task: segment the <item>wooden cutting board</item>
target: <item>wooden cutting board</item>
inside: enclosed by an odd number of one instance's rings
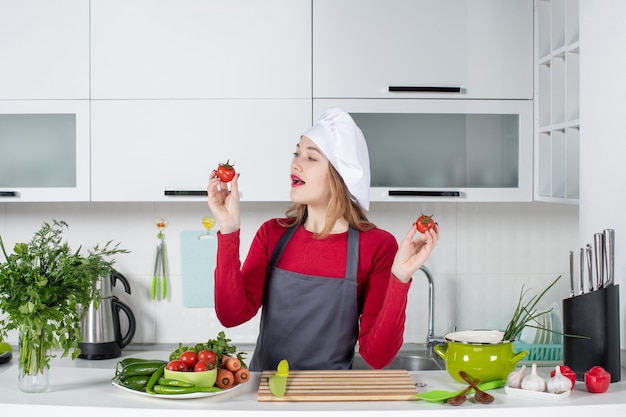
[[[416,400],[417,388],[406,370],[331,370],[309,371],[290,370],[285,395],[281,397],[276,397],[270,392],[268,382],[269,376],[274,375],[276,371],[266,371],[262,372],[258,393],[258,402],[286,402],[307,401],[312,402],[335,401],[397,401]]]

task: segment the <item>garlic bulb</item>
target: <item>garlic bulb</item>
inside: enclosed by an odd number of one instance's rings
[[[549,379],[547,383],[547,388],[548,392],[558,394],[571,390],[572,386],[572,381],[567,377],[562,374],[560,370],[560,366],[557,365],[554,376]]]
[[[523,378],[521,386],[523,389],[542,392],[546,391],[546,380],[537,374],[537,367],[536,363],[532,363],[532,369],[531,373]]]
[[[510,373],[509,374],[507,378],[507,385],[512,388],[521,388],[522,381],[525,377],[526,365],[522,365],[522,366],[519,370],[515,370]]]

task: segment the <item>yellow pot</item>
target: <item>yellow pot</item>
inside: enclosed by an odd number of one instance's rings
[[[456,381],[466,383],[459,375],[459,371],[464,371],[473,378],[478,378],[481,383],[497,380],[506,380],[509,373],[515,370],[517,363],[528,355],[529,351],[514,352],[514,340],[502,341],[503,332],[492,330],[471,330],[451,333],[445,335],[446,344],[438,344],[434,348],[435,353],[444,360],[448,372]]]

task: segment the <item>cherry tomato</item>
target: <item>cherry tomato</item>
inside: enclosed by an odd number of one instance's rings
[[[221,181],[226,183],[231,181],[236,173],[234,168],[234,164],[230,164],[229,160],[225,163],[220,163],[216,170],[216,176],[220,178]]]
[[[572,384],[572,388],[575,386],[577,378],[576,372],[572,370],[572,369],[565,365],[560,365],[559,367],[562,375],[565,376],[571,380]],[[550,377],[554,377],[556,371],[554,370],[550,372]]]
[[[584,375],[585,384],[587,389],[590,393],[603,393],[608,390],[611,379],[610,373],[600,366],[593,366],[590,370],[586,371]]]
[[[423,233],[435,227],[436,222],[432,219],[433,215],[429,215],[431,216],[421,214],[416,221],[417,228],[418,232]]]
[[[194,368],[197,362],[197,356],[195,352],[193,351],[184,351],[180,356],[179,360],[183,363],[186,368],[190,370]]]
[[[198,352],[197,356],[199,364],[201,362],[207,364],[213,364],[217,362],[217,357],[215,353],[211,351],[207,350],[203,350],[199,352]]]
[[[206,371],[210,369],[207,363],[203,362],[198,362],[193,369],[194,372],[202,372]]]
[[[186,371],[187,369],[186,365],[181,361],[179,360],[172,360],[174,361],[170,361],[166,366],[167,371],[168,370],[175,371]]]

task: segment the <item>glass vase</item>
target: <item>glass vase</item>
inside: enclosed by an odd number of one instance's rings
[[[30,393],[39,393],[47,391],[49,387],[48,351],[45,347],[45,330],[39,329],[27,329],[21,328],[19,335],[18,381],[18,387],[20,391]]]

